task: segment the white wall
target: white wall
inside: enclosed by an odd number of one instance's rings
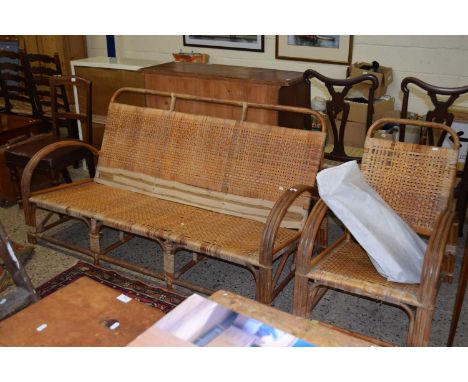
[[[387,92],[396,99],[397,106],[401,106],[401,97],[400,84],[403,77],[414,76],[434,85],[452,87],[468,85],[468,36],[361,36],[354,36],[353,51],[353,62],[360,61],[377,61],[384,66],[393,67],[394,79]],[[163,62],[173,61],[172,54],[181,50],[205,53],[210,54],[210,63],[279,69],[303,72],[305,69],[311,68],[331,77],[344,78],[346,71],[346,67],[342,65],[323,64],[275,59],[275,36],[265,36],[265,51],[262,53],[204,48],[187,47],[183,46],[182,36],[116,36],[117,56],[152,59]],[[105,36],[87,36],[88,56],[106,55],[106,47]],[[417,112],[422,112],[426,110],[425,103],[429,102],[421,92],[419,98],[410,100],[410,110]],[[457,106],[468,107],[468,95],[456,101]],[[316,89],[314,95],[319,93],[321,89]]]

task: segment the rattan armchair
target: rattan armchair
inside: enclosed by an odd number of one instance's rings
[[[453,210],[453,197],[459,141],[454,131],[444,125],[422,121],[410,121],[414,124],[444,130],[453,137],[453,148],[444,148],[390,141],[371,137],[372,133],[386,123],[409,123],[409,120],[381,119],[372,125],[367,134],[361,168],[362,176],[381,196],[418,234],[428,238],[428,244],[424,260],[420,284],[408,284],[389,282],[376,271],[365,251],[347,231],[334,243],[323,250],[316,247],[320,226],[327,216],[328,208],[322,200],[317,203],[309,216],[300,241],[297,257],[294,296],[294,314],[306,317],[326,291],[330,288],[387,303],[401,308],[408,314],[409,322],[407,345],[423,346],[428,344],[435,301],[441,278],[441,267],[448,242],[456,241],[456,232],[452,223],[455,216]]]

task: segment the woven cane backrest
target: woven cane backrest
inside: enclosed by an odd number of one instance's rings
[[[223,213],[264,221],[274,203],[286,189],[298,184],[314,185],[316,174],[320,166],[325,139],[325,133],[291,129],[246,122],[133,106],[112,102],[110,106],[95,181]],[[307,214],[309,199],[304,197],[299,199],[295,206],[286,217],[286,227],[300,228]]]
[[[455,179],[458,150],[451,148],[445,148],[399,142],[367,137],[361,168],[362,173],[365,179],[400,216],[420,234],[429,235],[434,227],[439,213],[448,208],[452,198]]]

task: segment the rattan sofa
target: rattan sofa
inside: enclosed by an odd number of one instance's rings
[[[257,300],[269,304],[294,275],[287,258],[295,254],[302,227],[310,211],[316,174],[322,163],[326,127],[322,116],[308,109],[275,105],[264,105],[212,99],[140,89],[124,88],[115,93],[110,103],[101,152],[82,142],[63,142],[46,147],[33,157],[24,171],[22,190],[29,242],[35,242],[39,239],[93,256],[95,264],[104,261],[165,280],[168,287],[178,284],[200,292],[210,293],[205,287],[179,279],[181,275],[206,256],[243,266],[252,272],[255,279]],[[98,157],[96,177],[33,193],[30,190],[31,177],[40,158],[57,149],[74,145],[86,146]],[[134,237],[141,236],[155,241],[162,247],[164,274],[155,273],[145,268],[109,256],[108,252]],[[293,129],[245,121],[250,109],[266,109],[271,113],[282,111],[301,113],[307,118],[315,118],[322,127],[321,131]],[[47,230],[71,218],[83,220],[89,228],[89,248],[81,248],[57,239]],[[178,103],[208,102],[239,108],[239,121],[177,112]],[[168,110],[134,106],[116,102],[117,98],[124,92],[142,93],[148,96],[168,97]],[[119,240],[106,248],[100,246],[101,231],[106,226],[120,231]],[[175,255],[180,251],[193,253],[184,266],[175,269]],[[36,209],[48,210],[47,217],[37,224]]]

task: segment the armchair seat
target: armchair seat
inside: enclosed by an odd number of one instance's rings
[[[388,281],[378,273],[364,250],[358,243],[351,239],[348,240],[344,239],[334,249],[325,256],[321,256],[307,274],[307,278],[314,280],[318,284],[332,288],[337,287],[342,290],[351,293],[358,291],[360,295],[390,303],[398,303],[402,302],[409,305],[416,306],[422,305],[418,302],[418,294],[419,284],[409,284],[390,282]]]

